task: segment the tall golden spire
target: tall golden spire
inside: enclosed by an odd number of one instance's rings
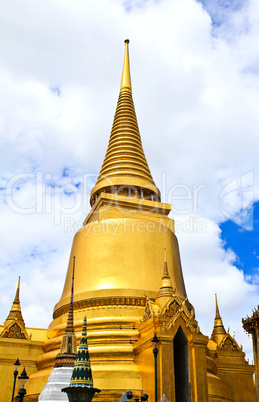
[[[219,345],[224,338],[226,334],[226,333],[219,311],[217,296],[217,294],[215,294],[216,313],[215,315],[214,326],[211,338],[214,341]]]
[[[123,42],[125,42],[125,54],[124,59],[123,70],[122,74],[120,91],[127,91],[131,92],[131,81],[130,72],[129,53],[128,47],[129,41],[129,39],[127,39]]]
[[[132,96],[128,45],[130,40],[125,39],[125,52],[120,92],[113,124],[108,147],[102,167],[96,183],[91,193],[90,203],[93,205],[101,192],[105,192],[134,197],[143,198],[160,201],[160,192],[155,185],[146,160],[143,150]]]

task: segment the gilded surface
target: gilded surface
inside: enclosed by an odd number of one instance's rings
[[[225,338],[222,341],[218,347],[219,350],[238,351],[241,351],[241,349],[233,337],[231,337],[228,333]]]
[[[125,45],[125,52],[120,92],[107,151],[97,182],[91,193],[91,206],[95,203],[98,196],[103,191],[120,195],[124,195],[134,197],[160,200],[160,192],[154,182],[144,154],[135,111],[131,90],[130,67],[129,60],[128,43],[126,40]]]
[[[5,321],[4,326],[4,328],[0,335],[0,338],[27,339],[31,339],[30,338],[26,331],[24,322],[21,310],[19,297],[20,287],[20,278],[19,276],[18,284],[14,300],[10,311],[8,316]]]
[[[83,309],[87,309],[96,307],[113,306],[145,306],[146,301],[145,297],[105,297],[101,298],[93,298],[74,302],[74,309],[76,310]],[[70,308],[68,304],[59,308],[54,312],[53,317],[55,319],[62,315],[66,314]]]
[[[167,331],[174,327],[177,320],[180,316],[186,324],[186,327],[189,328],[192,333],[199,333],[199,327],[197,322],[194,318],[194,311],[186,306],[186,300],[188,299],[182,300],[174,295],[161,311],[160,316],[160,320],[162,323],[162,330]]]
[[[147,301],[144,315],[142,319],[143,322],[145,322],[151,318],[154,314],[154,313],[151,302],[148,298]]]
[[[49,340],[44,343],[44,353],[37,361],[39,372],[31,378],[28,391],[32,393],[39,389],[39,379],[43,377],[44,371],[52,366],[59,348],[68,311],[74,255],[76,259],[76,268],[74,282],[74,305],[75,331],[78,332],[77,323],[86,312],[89,324],[89,345],[94,379],[98,388],[102,389],[102,398],[107,401],[107,392],[116,393],[119,398],[125,388],[141,393],[142,389],[141,375],[134,360],[133,343],[138,337],[137,328],[143,316],[147,297],[154,300],[157,295],[163,272],[164,258],[164,249],[167,249],[168,270],[177,296],[184,300],[186,296],[177,240],[173,232],[174,222],[167,216],[170,211],[170,206],[160,202],[160,193],[154,183],[143,151],[131,93],[129,89],[129,69],[128,50],[126,45],[122,84],[107,152],[100,175],[91,195],[92,209],[85,221],[83,228],[78,231],[74,238],[66,280],[61,298],[54,310],[54,321],[50,324],[48,334]]]
[[[29,337],[26,331],[19,323],[15,322],[12,324],[11,324],[6,328],[3,331],[0,335],[1,338],[5,338],[24,339],[29,339]]]
[[[181,304],[174,299],[174,300],[170,302],[168,306],[166,306],[164,310],[162,312],[162,316],[167,317],[174,317],[179,310],[181,305]]]

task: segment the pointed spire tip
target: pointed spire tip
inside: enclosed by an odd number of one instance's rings
[[[131,92],[131,83],[130,70],[129,57],[129,53],[128,49],[129,39],[125,39],[125,50],[124,59],[122,76],[121,81],[121,85],[120,90],[127,91]]]
[[[217,298],[217,294],[215,292],[215,298],[216,312],[214,322],[214,326],[211,338],[213,340],[219,345],[222,340],[226,334],[226,333],[221,316],[220,317],[218,302]]]
[[[216,318],[220,318],[219,307],[218,306],[217,293],[215,293],[215,298],[216,312]]]
[[[15,296],[14,301],[14,303],[20,303],[19,299],[20,287],[20,277],[19,275],[18,282],[18,283]]]

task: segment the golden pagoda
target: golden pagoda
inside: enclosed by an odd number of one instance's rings
[[[37,361],[38,372],[30,380],[28,394],[37,395],[40,389],[46,381],[54,363],[65,327],[68,313],[73,261],[76,256],[77,266],[74,282],[74,325],[79,338],[81,323],[86,313],[88,324],[89,347],[95,384],[102,392],[100,397],[103,401],[119,399],[124,389],[129,389],[141,395],[142,389],[142,376],[136,361],[133,344],[139,337],[138,327],[144,315],[147,299],[154,300],[158,293],[164,262],[164,251],[166,247],[168,268],[177,298],[182,301],[186,299],[186,294],[181,266],[177,239],[174,233],[174,222],[168,216],[171,206],[160,202],[160,193],[153,180],[143,150],[132,95],[128,47],[129,41],[125,40],[125,55],[119,97],[107,151],[98,179],[92,191],[90,201],[92,208],[85,220],[83,226],[75,235],[64,288],[60,300],[54,308],[53,321],[50,325],[47,334],[48,340],[43,344],[44,353]]]
[[[6,320],[4,323],[4,329],[1,333],[0,336],[1,338],[22,339],[29,339],[29,336],[27,332],[26,333],[25,325],[22,314],[21,309],[19,296],[20,290],[20,278],[19,276],[17,288],[15,296],[12,307]]]
[[[0,325],[0,397],[0,402],[5,402],[11,399],[13,384],[14,363],[19,356],[20,365],[19,376],[22,370],[26,365],[26,371],[29,376],[37,370],[36,363],[37,358],[42,354],[42,348],[43,342],[46,338],[46,329],[34,328],[29,328],[25,326],[20,301],[20,276],[19,278],[14,300],[10,311],[3,325]],[[16,384],[15,396],[18,391],[18,384]]]
[[[94,383],[102,392],[93,398],[101,402],[118,402],[124,391],[131,390],[134,396],[147,392],[150,402],[154,401],[154,359],[151,342],[155,332],[159,340],[157,360],[158,376],[158,401],[165,395],[169,402],[193,401],[202,402],[211,401],[255,402],[253,379],[254,366],[248,365],[244,358],[244,354],[234,338],[225,331],[216,300],[216,314],[214,328],[211,339],[201,333],[193,307],[188,300],[185,288],[177,239],[174,232],[174,221],[168,217],[172,206],[161,202],[160,193],[153,180],[143,149],[132,96],[129,57],[129,40],[125,40],[125,52],[120,92],[106,155],[99,175],[90,197],[91,210],[74,238],[63,292],[59,301],[54,308],[53,319],[48,328],[42,354],[37,358],[37,371],[31,375],[26,397],[28,401],[36,401],[44,386],[55,363],[56,356],[59,352],[69,313],[70,295],[74,256],[78,262],[74,280],[74,329],[79,342],[83,317],[87,315],[88,331],[87,339]]]

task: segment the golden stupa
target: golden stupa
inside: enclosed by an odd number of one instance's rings
[[[87,315],[88,327],[88,340],[94,383],[102,392],[94,397],[101,402],[118,401],[124,391],[131,390],[135,396],[147,392],[150,402],[154,401],[154,360],[151,341],[155,332],[160,340],[158,358],[158,401],[165,394],[169,402],[190,401],[255,401],[253,378],[254,366],[247,364],[242,349],[224,328],[217,304],[215,323],[211,339],[201,333],[195,317],[194,309],[188,300],[185,288],[177,239],[174,233],[174,221],[168,217],[171,206],[160,201],[160,192],[154,182],[144,154],[132,97],[128,44],[130,40],[125,40],[125,53],[119,97],[107,151],[99,176],[90,196],[91,210],[74,239],[63,292],[59,301],[54,308],[53,319],[47,331],[42,353],[37,359],[37,370],[31,375],[26,400],[36,401],[46,382],[55,362],[66,326],[69,308],[71,284],[74,256],[76,260],[74,284],[74,328],[79,341],[83,317]]]

